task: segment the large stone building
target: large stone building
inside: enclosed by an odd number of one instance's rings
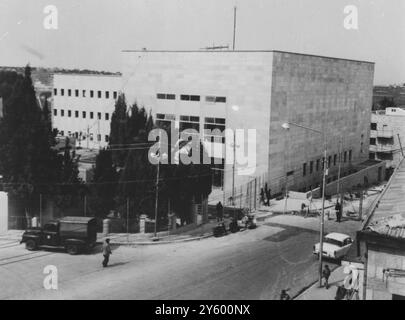
[[[374,63],[302,54],[276,51],[123,51],[123,88],[129,103],[136,102],[152,111],[157,120],[175,123],[180,129],[193,128],[201,131],[207,128],[256,129],[256,169],[247,176],[238,174],[243,166],[237,163],[234,177],[233,164],[226,160],[230,155],[223,152],[212,156],[225,158],[224,164],[218,167],[223,174],[218,184],[228,193],[232,190],[233,180],[236,187],[244,184],[254,177],[263,177],[262,181],[268,182],[273,194],[281,192],[286,187],[291,190],[309,190],[318,185],[322,174],[323,138],[321,134],[291,125],[289,131],[282,128],[283,123],[290,122],[309,127],[323,132],[327,146],[328,182],[336,180],[339,160],[339,149],[342,156],[342,175],[347,174],[368,158],[374,67]],[[212,137],[205,137],[209,144]],[[236,140],[236,147],[241,147]]]
[[[53,96],[52,119],[53,127],[59,130],[60,135],[70,137],[68,136],[76,137],[77,145],[86,148],[97,148],[105,147],[108,143],[110,131],[110,122],[111,116],[114,110],[115,101],[121,89],[121,75],[87,74],[60,74],[56,73],[53,77]]]

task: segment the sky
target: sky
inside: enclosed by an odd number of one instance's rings
[[[405,84],[405,0],[34,0],[0,0],[0,65],[11,66],[22,66],[28,63],[34,66],[89,69],[111,71],[121,71],[121,51],[131,49],[138,50],[144,48],[151,50],[195,50],[214,45],[232,45],[233,31],[233,7],[237,5],[236,50],[280,50],[376,62],[374,84]],[[358,29],[347,30],[343,23],[346,16],[343,9],[348,5],[354,5],[358,10]],[[44,20],[48,14],[44,13],[46,5],[53,5],[57,8],[58,22],[57,29],[44,29]]]

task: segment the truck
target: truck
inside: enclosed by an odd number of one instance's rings
[[[96,219],[92,217],[71,216],[69,217],[65,217],[58,220],[53,220],[46,223],[42,229],[37,227],[28,229],[23,233],[21,243],[25,243],[26,249],[32,251],[41,248],[64,248],[69,254],[74,255],[94,248],[97,238],[97,232]]]

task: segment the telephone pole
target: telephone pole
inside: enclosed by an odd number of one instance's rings
[[[236,30],[236,12],[237,8],[238,7],[234,6],[234,20],[233,35],[233,51],[235,51],[235,46]]]

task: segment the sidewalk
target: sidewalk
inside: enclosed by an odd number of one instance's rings
[[[312,285],[302,293],[293,300],[335,300],[336,292],[338,286],[342,284],[344,279],[346,275],[343,272],[344,268],[343,266],[339,266],[332,272],[329,281],[330,288],[326,289],[323,285],[320,289],[318,281]],[[322,283],[324,285],[324,278]]]

